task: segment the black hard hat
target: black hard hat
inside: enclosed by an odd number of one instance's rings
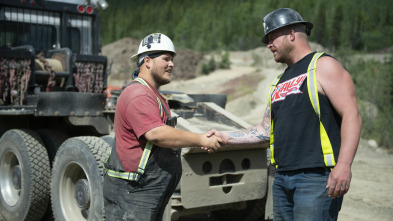
[[[269,42],[268,38],[268,34],[273,31],[279,28],[290,25],[300,23],[306,25],[307,29],[306,31],[307,35],[310,35],[313,24],[309,22],[303,20],[303,19],[298,12],[292,9],[288,8],[281,8],[273,11],[268,14],[263,18],[263,22],[264,30],[265,34],[262,39],[262,42],[266,44]]]

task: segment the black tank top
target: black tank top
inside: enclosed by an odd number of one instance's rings
[[[325,167],[320,138],[319,119],[312,106],[307,89],[307,69],[315,52],[309,54],[296,63],[288,67],[280,79],[275,90],[272,95],[271,116],[273,120],[274,142],[274,157],[277,164],[277,171],[287,171],[300,169]],[[341,139],[340,134],[341,118],[335,110],[326,96],[319,93],[318,92],[321,112],[321,120],[325,128],[331,142],[336,162],[337,162]]]

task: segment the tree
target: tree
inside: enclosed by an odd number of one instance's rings
[[[317,17],[315,21],[315,26],[314,24],[315,29],[314,34],[315,32],[315,41],[323,46],[325,42],[326,24],[326,14],[325,8],[322,3],[319,6],[317,13]]]
[[[342,27],[341,23],[343,19],[343,11],[342,4],[338,4],[334,13],[333,20],[333,22],[331,26],[331,35],[330,35],[332,38],[332,45],[334,49],[339,48],[341,40],[341,33]]]

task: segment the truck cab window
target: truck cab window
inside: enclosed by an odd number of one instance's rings
[[[10,22],[6,21],[1,25],[0,40],[1,46],[8,46],[13,47],[21,45],[32,45],[37,53],[43,51],[47,51],[53,48],[55,41],[56,31],[54,27],[47,25],[43,25],[30,23]]]
[[[71,27],[67,28],[68,36],[69,36],[67,39],[67,45],[65,45],[65,47],[69,47],[71,50],[72,51],[77,52],[75,53],[80,52],[80,44],[81,34],[79,30],[79,29]]]

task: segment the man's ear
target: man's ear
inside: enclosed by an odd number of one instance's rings
[[[294,41],[295,39],[295,30],[291,29],[289,32],[289,39],[290,41]]]
[[[149,69],[151,66],[151,58],[147,56],[145,56],[144,60],[145,66]]]

